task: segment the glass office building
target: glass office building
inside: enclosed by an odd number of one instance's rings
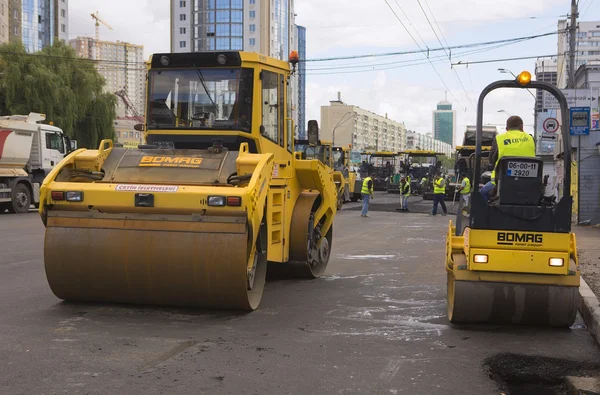
[[[192,25],[193,25],[191,50],[195,52],[221,50],[243,50],[243,0],[196,0],[192,11],[193,15]]]
[[[68,0],[11,0],[9,7],[9,29],[10,41],[21,41],[29,53],[35,52],[53,44],[56,39],[66,40],[68,37]]]
[[[453,145],[454,132],[456,124],[456,115],[451,103],[447,101],[442,101],[437,104],[437,109],[433,111],[433,127],[434,139],[441,141],[448,144]]]

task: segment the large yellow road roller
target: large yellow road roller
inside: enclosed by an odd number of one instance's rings
[[[550,84],[531,80],[531,75],[525,71],[514,80],[497,81],[490,84],[481,93],[478,104],[475,167],[473,185],[477,185],[482,173],[483,102],[487,94],[498,88],[541,89],[553,94],[560,104],[562,117],[562,139],[564,166],[562,196],[544,196],[543,173],[543,160],[538,157],[501,157],[496,167],[496,190],[487,201],[477,187],[472,191],[468,208],[458,215],[456,227],[450,222],[446,240],[447,297],[448,318],[451,323],[491,323],[524,324],[563,327],[572,325],[577,315],[579,296],[580,274],[575,235],[571,231],[572,198],[570,193],[571,161],[570,132],[567,101],[561,91]],[[514,143],[509,139],[498,142],[505,145]]]
[[[98,150],[79,149],[68,156],[47,176],[41,190],[40,214],[46,228],[44,252],[45,269],[50,288],[62,300],[124,303],[245,310],[254,310],[260,305],[268,262],[303,278],[317,278],[324,272],[330,256],[334,218],[336,214],[336,190],[330,171],[319,160],[303,160],[293,152],[293,122],[289,117],[290,105],[289,80],[295,69],[297,57],[291,56],[292,70],[288,63],[253,53],[237,52],[211,53],[175,53],[155,54],[150,58],[147,82],[147,103],[145,124],[135,126],[144,132],[146,143],[137,149],[117,148],[108,140],[102,141]],[[318,124],[310,120],[308,130],[311,141],[318,141]]]

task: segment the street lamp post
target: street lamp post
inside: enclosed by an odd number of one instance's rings
[[[354,114],[354,111],[349,111],[342,115],[342,116],[340,119],[340,120],[332,130],[332,146],[335,146],[335,132],[337,128],[347,121],[353,117],[349,117],[345,119],[344,118],[345,116],[350,114]]]
[[[500,112],[507,114],[509,117],[513,115],[508,112],[502,109],[501,109],[496,112],[502,113]]]

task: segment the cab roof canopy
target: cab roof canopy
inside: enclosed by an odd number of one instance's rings
[[[153,69],[186,68],[211,67],[241,67],[243,62],[254,62],[289,70],[290,68],[287,62],[252,52],[234,51],[225,51],[221,52],[202,52],[180,53],[159,53],[151,55],[150,66]]]

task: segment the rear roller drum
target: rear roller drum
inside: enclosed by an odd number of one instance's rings
[[[63,216],[53,215],[48,217],[45,240],[44,256],[47,279],[52,291],[59,299],[77,301],[241,310],[250,311],[257,308],[263,295],[267,262],[265,224],[261,225],[259,235],[253,237],[245,217],[222,217],[200,222],[186,216],[160,216],[148,215],[141,219],[129,219],[120,214],[67,213]]]
[[[451,323],[480,323],[536,325],[558,327],[569,327],[574,323],[577,314],[579,293],[577,287],[530,284],[508,283],[476,281],[455,281],[452,273],[448,273],[447,288],[448,318]]]
[[[290,236],[290,261],[282,264],[275,264],[268,269],[276,276],[313,279],[322,276],[325,271],[329,261],[332,245],[333,223],[325,235],[322,233],[321,224],[315,224],[314,212],[320,201],[318,193],[303,193],[298,199],[292,218],[292,222]]]

